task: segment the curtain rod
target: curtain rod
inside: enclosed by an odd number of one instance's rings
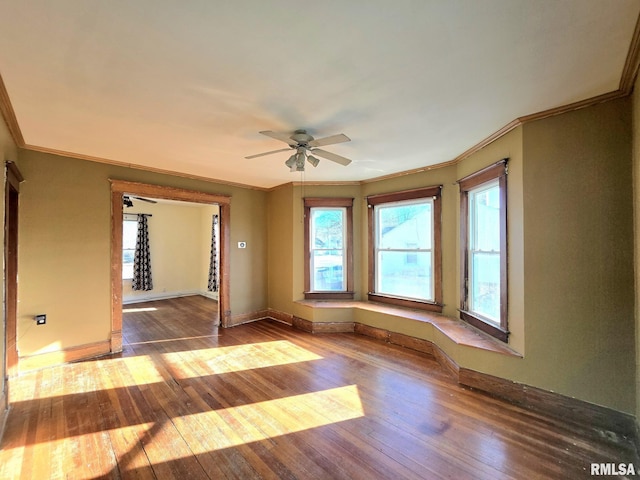
[[[139,213],[131,213],[123,212],[123,215],[139,215],[151,217],[152,215],[153,214]]]

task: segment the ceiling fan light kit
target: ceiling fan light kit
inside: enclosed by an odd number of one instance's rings
[[[304,130],[297,130],[292,134],[283,133],[268,131],[261,131],[259,133],[289,144],[289,148],[281,149],[248,156],[244,158],[250,159],[290,150],[295,148],[296,151],[285,163],[291,172],[304,171],[306,159],[313,167],[317,167],[320,161],[317,157],[321,157],[344,166],[351,164],[351,160],[344,157],[321,149],[316,147],[336,144],[350,141],[350,138],[343,134],[339,134],[319,139],[315,139]]]

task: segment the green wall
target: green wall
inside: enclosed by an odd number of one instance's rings
[[[443,184],[443,266],[444,314],[456,317],[459,300],[459,192],[456,180],[506,157],[510,158],[508,180],[508,261],[510,346],[523,355],[523,359],[459,346],[422,323],[359,312],[353,314],[352,320],[434,341],[461,366],[629,413],[635,412],[635,352],[632,183],[631,178],[631,102],[626,98],[525,124],[455,165],[344,188],[356,197],[355,243],[357,298],[366,299],[367,277],[367,220],[365,200],[366,195]],[[274,275],[270,268],[282,268],[286,288],[269,289],[269,306],[313,320],[313,313],[294,303],[302,297],[303,267],[300,188],[288,186],[269,192],[269,216],[292,215],[277,222],[287,233],[269,230],[270,283]],[[306,186],[304,196],[343,196],[343,192],[335,186]],[[338,321],[348,321],[343,312],[335,312]]]
[[[631,159],[631,105],[629,97],[524,125],[524,147],[525,297],[527,353],[536,359],[536,368],[532,368],[529,378],[537,385],[631,413],[635,411],[634,377],[635,373],[632,164]]]
[[[19,304],[18,325],[20,355],[42,353],[109,339],[110,324],[110,178],[231,195],[231,307],[233,316],[269,308],[303,316],[309,312],[295,303],[303,297],[302,204],[303,196],[354,196],[354,230],[356,299],[367,299],[367,195],[439,184],[443,184],[443,271],[445,314],[455,316],[459,302],[458,217],[458,188],[455,180],[502,158],[510,157],[508,184],[510,345],[525,356],[518,358],[459,347],[421,323],[358,313],[357,321],[435,341],[462,366],[630,413],[638,412],[635,383],[640,384],[636,366],[636,310],[634,296],[632,145],[639,143],[631,128],[632,98],[626,98],[525,124],[455,165],[382,180],[353,185],[285,185],[268,192],[21,150],[17,163],[25,178],[20,197]],[[6,159],[17,154],[5,130],[0,132],[0,141]],[[32,315],[47,312],[49,321],[45,327],[33,327]],[[247,241],[247,249],[237,249],[238,241]],[[633,112],[640,110],[634,96]]]
[[[230,275],[231,313],[235,315],[263,310],[267,307],[266,192],[75,159],[29,151],[21,151],[18,165],[25,179],[21,187],[19,238],[19,271],[18,348],[21,356],[43,353],[110,339],[111,326],[110,309],[110,178],[181,188],[231,196],[230,234],[231,238]],[[32,317],[45,312],[48,316],[46,325],[34,327]],[[237,241],[247,241],[247,249],[237,249]]]

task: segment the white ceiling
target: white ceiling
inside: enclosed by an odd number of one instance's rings
[[[344,132],[353,141],[324,148],[354,160],[347,168],[322,159],[317,169],[308,165],[305,181],[340,181],[363,180],[450,161],[516,118],[617,90],[640,9],[640,0],[327,0],[314,2],[302,0],[190,0],[0,0],[0,71],[26,145],[141,166],[266,188],[301,178],[283,166],[289,152],[248,160],[243,157],[287,146],[257,133],[262,130],[288,132],[304,127],[317,138]]]

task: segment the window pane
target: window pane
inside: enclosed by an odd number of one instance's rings
[[[432,237],[432,203],[430,201],[423,203],[411,203],[400,205],[378,206],[378,218],[379,222],[378,229],[378,249],[431,249]]]
[[[137,220],[124,220],[123,223],[123,249],[135,249],[136,240],[137,236]]]
[[[134,267],[133,263],[124,263],[122,269],[123,279],[132,279],[133,277],[133,271]]]
[[[433,291],[431,274],[432,268],[431,252],[408,252],[378,251],[377,271],[378,277],[377,292],[390,295],[423,300],[433,300]]]
[[[311,257],[311,267],[313,283],[312,290],[317,291],[342,291],[346,290],[343,272],[343,254],[342,250],[323,250],[319,251],[313,251]]]
[[[477,313],[500,325],[500,253],[489,253],[471,252],[471,311]]]
[[[137,232],[138,224],[137,220],[123,220],[123,256],[122,279],[133,279],[133,266],[137,236]]]
[[[311,208],[312,219],[311,226],[312,230],[311,234],[312,242],[311,249],[342,249],[344,236],[344,209],[331,209]]]
[[[470,246],[472,250],[488,251],[500,251],[500,212],[499,185],[496,183],[486,188],[481,188],[476,191],[472,191],[469,196],[471,205],[470,209],[472,216]]]

